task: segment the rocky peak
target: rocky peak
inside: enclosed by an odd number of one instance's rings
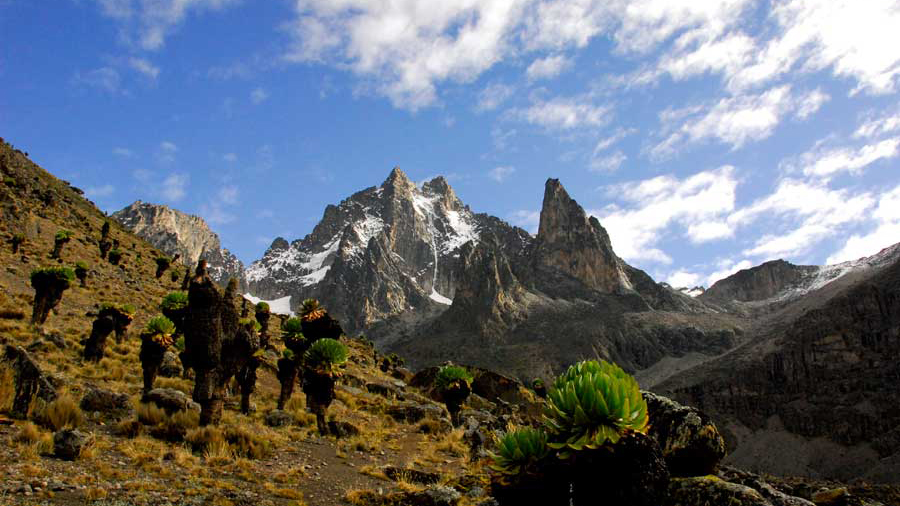
[[[384,182],[381,187],[391,193],[406,194],[411,194],[416,189],[416,185],[409,178],[399,167],[394,167],[387,178]]]
[[[538,267],[555,269],[582,281],[587,286],[596,290],[609,293],[632,288],[624,272],[623,263],[614,253],[608,234],[596,218],[587,216],[584,210],[575,200],[571,198],[557,179],[548,179],[545,186],[545,191],[536,243],[535,261]]]
[[[219,238],[209,227],[201,217],[187,214],[164,205],[136,201],[123,209],[112,214],[111,217],[167,255],[172,256],[178,254],[184,264],[191,268],[202,258],[207,261],[211,275],[216,282],[224,284],[232,277],[239,279],[239,284],[243,284],[243,265],[232,253],[222,248]]]
[[[280,237],[276,237],[273,241],[269,248],[271,250],[276,251],[285,250],[289,248],[290,244],[284,238]]]
[[[704,299],[724,301],[739,301],[744,302],[765,300],[775,296],[780,293],[798,286],[811,279],[819,271],[819,267],[795,265],[780,259],[767,262],[752,268],[742,270],[726,278],[716,282],[699,297]]]

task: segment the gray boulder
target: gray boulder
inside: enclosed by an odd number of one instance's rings
[[[93,442],[93,434],[83,432],[76,429],[62,429],[54,434],[53,438],[55,455],[60,458],[66,460],[75,460],[79,458],[85,448]]]
[[[128,395],[89,385],[88,385],[80,403],[81,410],[91,412],[98,412],[109,413],[126,411],[130,408],[130,404]]]
[[[199,412],[201,407],[184,393],[180,391],[169,388],[155,388],[143,396],[141,401],[145,403],[153,403],[166,411],[170,415],[177,412],[189,410]]]
[[[716,467],[726,453],[724,440],[710,417],[695,408],[682,405],[670,399],[645,391],[641,391],[647,404],[650,423],[649,435],[657,441],[664,455],[670,473],[674,476],[701,476],[713,473]]]

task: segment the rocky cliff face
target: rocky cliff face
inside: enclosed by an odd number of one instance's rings
[[[742,270],[724,279],[717,282],[699,296],[703,299],[723,301],[739,301],[744,302],[765,300],[809,282],[820,269],[815,266],[798,266],[782,260],[773,260],[749,269]]]
[[[180,260],[190,268],[196,266],[198,260],[203,259],[207,260],[210,275],[217,283],[225,285],[231,277],[238,278],[240,286],[246,286],[243,276],[244,266],[232,253],[221,247],[219,238],[200,217],[187,214],[164,205],[136,202],[112,214],[112,218],[137,235],[141,237],[169,256],[180,255]]]
[[[730,423],[731,442],[738,447],[731,457],[735,463],[760,467],[765,466],[776,472],[843,478],[864,478],[879,481],[900,478],[900,391],[896,388],[900,375],[900,244],[872,257],[829,267],[806,269],[812,278],[771,295],[771,288],[759,292],[781,302],[771,314],[761,318],[747,343],[726,355],[671,378],[657,387],[659,391],[672,393],[681,399],[695,401],[699,407]],[[765,447],[779,447],[768,462],[759,460],[758,451]],[[724,286],[737,286],[748,274],[725,280]],[[737,290],[735,294],[747,294],[753,291]]]
[[[531,240],[527,233],[492,217],[472,213],[457,197],[443,177],[435,178],[419,188],[399,169],[394,169],[381,186],[368,188],[353,195],[336,206],[328,206],[321,221],[307,237],[289,243],[279,237],[260,260],[254,263],[246,270],[250,291],[256,296],[272,299],[290,295],[295,306],[305,297],[316,297],[344,322],[344,328],[353,333],[374,322],[412,311],[424,314],[443,310],[452,303],[457,288],[456,267],[462,246],[467,243],[478,244],[484,234],[496,236],[510,252],[524,248]]]

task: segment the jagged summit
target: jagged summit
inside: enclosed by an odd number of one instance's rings
[[[624,270],[624,263],[615,255],[608,234],[596,218],[590,217],[578,203],[570,197],[558,179],[547,179],[537,238],[537,250],[536,261],[542,266],[554,268],[580,280],[590,287],[601,291],[610,292],[632,288]]]
[[[228,250],[222,248],[219,238],[201,217],[187,214],[164,205],[143,202],[139,200],[110,216],[131,231],[149,242],[170,256],[179,255],[183,263],[192,268],[200,258],[207,260],[211,276],[217,283],[224,284],[232,277],[239,279],[239,284],[243,284],[243,264]]]

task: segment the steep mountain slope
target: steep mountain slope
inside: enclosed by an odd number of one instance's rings
[[[228,250],[221,247],[219,238],[200,217],[186,214],[167,206],[136,201],[132,204],[112,214],[111,217],[135,234],[143,238],[170,256],[180,255],[180,260],[190,268],[195,267],[199,259],[207,260],[210,274],[217,283],[225,285],[231,277],[238,278],[240,287],[246,287],[243,275],[244,268],[242,263]]]
[[[759,318],[746,343],[723,356],[672,377],[653,389],[699,405],[721,420],[728,420],[733,442],[738,447],[731,457],[732,461],[784,473],[895,481],[900,480],[900,347],[900,243],[869,258],[821,268],[803,267],[803,276],[785,286],[765,299],[770,313]],[[746,271],[719,282],[737,296],[743,296],[759,286]],[[760,460],[761,448],[780,448]]]
[[[583,358],[608,358],[633,371],[648,367],[667,356],[680,356],[690,352],[721,353],[735,344],[742,334],[746,321],[717,311],[692,298],[654,282],[648,275],[630,266],[615,255],[606,232],[595,218],[589,217],[554,178],[547,181],[538,235],[527,242],[525,248],[509,252],[505,242],[485,235],[479,243],[464,245],[456,267],[456,294],[453,303],[444,313],[425,321],[411,322],[401,317],[374,325],[369,332],[376,342],[409,358],[414,366],[429,365],[450,359],[503,371],[524,378],[539,376],[549,377],[567,365]]]
[[[530,239],[528,233],[489,216],[474,214],[458,198],[442,177],[435,178],[419,188],[399,169],[394,169],[382,185],[358,192],[336,206],[328,206],[321,221],[308,236],[290,243],[281,238],[276,239],[262,258],[247,268],[246,276],[251,294],[267,300],[291,295],[294,308],[305,297],[317,297],[345,323],[347,331],[356,332],[376,321],[412,311],[420,315],[431,315],[446,309],[454,297],[457,284],[453,267],[464,243],[478,242],[485,233],[501,238],[509,251],[523,249]]]

